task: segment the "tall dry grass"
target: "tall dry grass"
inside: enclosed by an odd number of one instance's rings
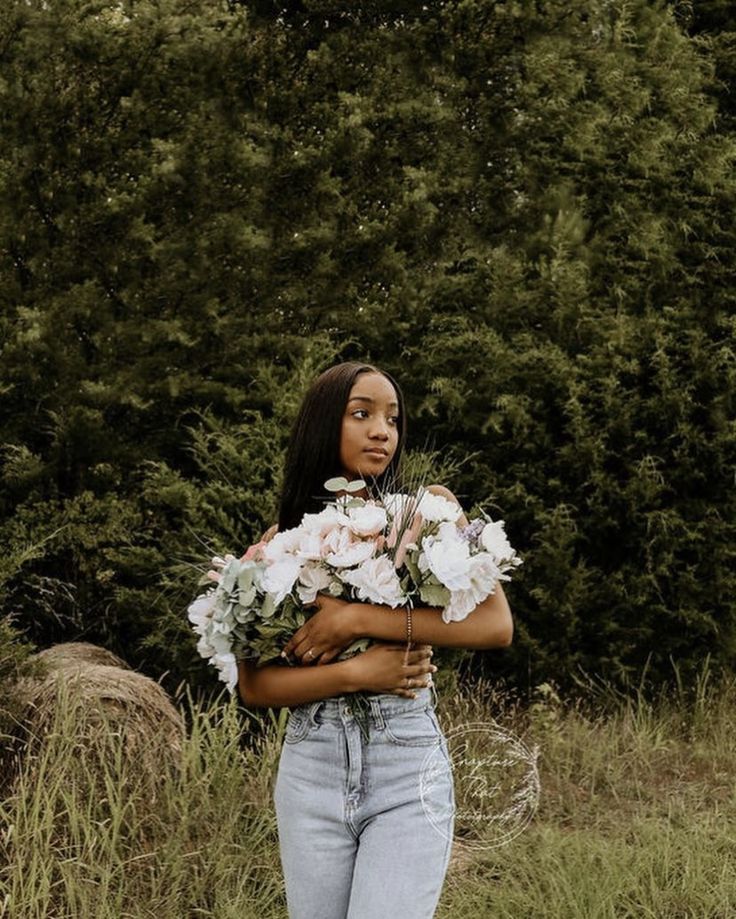
[[[448,735],[465,724],[499,725],[538,752],[539,803],[529,823],[505,845],[484,845],[484,826],[456,826],[456,845],[437,916],[566,919],[642,919],[731,919],[736,913],[736,762],[733,724],[736,717],[736,682],[724,678],[716,684],[705,667],[697,686],[647,701],[641,693],[623,698],[605,689],[574,700],[561,700],[555,686],[540,686],[530,706],[484,681],[440,700],[437,713]],[[247,713],[237,701],[224,696],[208,711],[188,695],[180,702],[187,726],[177,770],[165,770],[152,805],[149,784],[129,757],[111,719],[103,756],[88,761],[68,739],[74,737],[74,700],[63,695],[32,772],[21,773],[12,795],[0,803],[0,915],[21,919],[122,919],[128,917],[242,919],[286,916],[271,795],[287,712]],[[457,793],[462,796],[467,776],[456,774]]]

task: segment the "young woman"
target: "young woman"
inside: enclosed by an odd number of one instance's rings
[[[499,582],[494,593],[461,622],[444,623],[439,608],[424,607],[411,610],[411,650],[407,650],[407,616],[403,611],[369,603],[353,603],[318,594],[315,613],[288,641],[283,652],[301,667],[239,663],[239,692],[249,706],[291,707],[274,792],[281,856],[290,919],[380,919],[401,914],[402,919],[428,919],[434,915],[448,865],[453,833],[455,807],[452,771],[446,742],[433,706],[431,644],[481,649],[509,646],[513,632],[511,613]],[[264,538],[299,524],[304,513],[319,511],[328,495],[322,485],[330,477],[360,478],[378,489],[397,475],[406,432],[404,397],[394,378],[370,365],[346,361],[319,375],[304,399],[289,442],[278,524]],[[370,739],[366,744],[351,711],[349,693],[370,692]],[[363,635],[378,641],[366,651],[346,661],[333,661],[345,647]],[[430,490],[457,501],[446,488],[432,485]],[[468,524],[463,514],[457,525]]]

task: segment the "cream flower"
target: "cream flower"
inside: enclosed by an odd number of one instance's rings
[[[329,588],[331,581],[331,577],[330,573],[320,566],[310,565],[305,565],[302,569],[299,576],[297,587],[297,592],[302,603],[307,604],[314,602],[318,593]]]
[[[324,536],[336,527],[343,526],[348,522],[347,516],[332,505],[328,505],[321,512],[313,514],[308,513],[304,515],[298,529],[311,533],[315,533],[320,537]]]
[[[469,587],[451,592],[450,601],[443,611],[442,617],[445,622],[459,621],[465,618],[494,591],[496,582],[500,573],[491,556],[486,553],[479,553],[471,558],[469,572]]]
[[[304,560],[318,560],[322,558],[322,535],[317,531],[304,530],[298,549],[296,551],[296,556]]]
[[[194,631],[199,635],[204,635],[212,616],[215,600],[215,595],[214,591],[208,594],[201,595],[194,600],[192,604],[188,607],[188,619],[193,625]]]
[[[402,592],[400,582],[391,560],[384,555],[366,561],[356,569],[342,572],[341,579],[357,589],[358,598],[379,604],[389,605],[393,608],[402,605],[406,602],[406,598]]]
[[[269,562],[279,562],[284,555],[291,554],[298,550],[303,535],[301,527],[296,527],[277,534],[268,542],[263,551],[264,558]]]
[[[376,536],[384,530],[387,524],[387,515],[385,509],[374,504],[367,503],[361,506],[350,509],[348,513],[349,518],[348,527],[353,533],[361,537]]]
[[[365,561],[373,555],[375,550],[375,542],[358,540],[347,528],[333,529],[322,541],[322,556],[330,565],[341,568],[354,566]]]
[[[272,595],[275,606],[279,605],[291,590],[299,574],[304,560],[287,555],[270,565],[264,572],[261,585],[263,590]]]
[[[430,522],[456,521],[462,513],[462,508],[457,504],[440,495],[425,491],[421,498],[418,508],[422,515],[425,521]]]
[[[230,693],[233,692],[238,682],[238,667],[233,653],[229,651],[223,653],[219,653],[215,655],[212,661],[218,670],[218,678],[227,684]]]
[[[208,634],[200,638],[197,644],[198,653],[203,657],[211,658],[215,655],[225,653],[229,651],[231,647],[231,640],[229,635],[221,632],[213,631]]]
[[[423,541],[418,563],[421,571],[430,570],[441,584],[453,591],[470,589],[471,584],[469,575],[471,562],[469,545],[458,536],[456,526],[451,523],[443,523],[437,536],[426,537]]]
[[[504,521],[501,520],[489,523],[484,527],[480,537],[480,543],[485,551],[489,553],[495,558],[499,560],[512,558],[510,557],[515,553],[506,536],[504,529]]]

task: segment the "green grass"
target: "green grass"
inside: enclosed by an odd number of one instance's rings
[[[533,705],[524,705],[482,681],[465,693],[443,697],[437,710],[445,731],[472,722],[497,723],[538,751],[539,803],[529,824],[504,846],[484,845],[483,826],[456,826],[458,839],[475,838],[475,847],[456,846],[436,917],[583,919],[730,919],[736,912],[736,684],[727,678],[712,686],[706,667],[696,687],[647,701],[639,691],[627,698],[603,692],[570,702],[560,700],[553,686],[540,686]],[[119,731],[109,730],[101,757],[84,756],[69,727],[69,708],[62,699],[55,724],[10,796],[0,803],[0,915],[20,919],[123,919],[127,917],[240,919],[286,917],[271,792],[287,713],[266,713],[261,725],[232,699],[208,711],[188,698],[182,704],[189,727],[179,767],[151,781],[126,759]],[[466,777],[456,772],[457,794],[462,796]]]

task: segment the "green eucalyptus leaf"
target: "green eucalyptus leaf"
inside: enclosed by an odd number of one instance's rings
[[[371,639],[364,637],[355,641],[342,651],[340,657],[345,656],[351,656],[356,653],[366,651],[371,643]]]
[[[423,602],[430,606],[443,608],[450,602],[450,591],[445,587],[441,585],[429,584],[425,584],[420,589],[420,597]]]
[[[248,590],[252,586],[253,580],[253,570],[249,567],[247,568],[243,567],[239,572],[237,580],[238,585],[241,590]]]
[[[328,491],[335,492],[345,490],[349,484],[347,479],[343,477],[335,477],[327,480],[324,484],[324,488]]]
[[[255,587],[251,585],[246,589],[241,589],[238,593],[238,601],[241,606],[248,608],[254,603],[256,596],[256,591]]]
[[[233,567],[231,563],[227,568],[223,569],[222,575],[219,583],[223,591],[227,593],[232,591],[237,581],[239,572],[237,568]]]

